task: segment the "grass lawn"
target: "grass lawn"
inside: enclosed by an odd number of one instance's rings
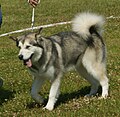
[[[4,84],[0,91],[0,117],[89,117],[87,116],[94,117],[120,117],[120,18],[116,19],[107,19],[105,26],[104,39],[106,43],[107,47],[107,65],[108,77],[110,81],[110,86],[109,95],[108,99],[104,100],[104,99],[101,100],[97,97],[93,97],[89,99],[85,99],[84,95],[88,93],[90,89],[90,85],[78,75],[75,71],[67,73],[64,77],[62,81],[61,88],[61,94],[55,108],[52,112],[42,110],[43,106],[34,102],[30,95],[30,91],[32,80],[31,76],[28,72],[25,66],[17,59],[18,50],[13,42],[7,36],[0,38],[0,76],[4,80]],[[35,9],[35,26],[65,21],[69,21],[79,12],[88,11],[93,12],[104,15],[105,17],[112,16],[120,16],[120,0],[41,0],[41,4]],[[2,9],[3,13],[3,22],[2,27],[0,30],[0,34],[6,33],[12,31],[27,28],[31,26],[31,20],[32,8],[27,2],[27,0],[1,0]],[[69,31],[71,27],[69,23],[69,25],[65,25],[59,26],[43,29],[43,35],[47,36],[61,31]],[[41,93],[47,99],[50,87],[50,83],[46,82],[42,89]],[[20,34],[12,34],[15,35],[21,35]],[[101,90],[98,91],[101,92]]]

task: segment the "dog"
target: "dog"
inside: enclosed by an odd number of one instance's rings
[[[64,73],[72,69],[76,69],[77,72],[82,76],[91,84],[91,88],[90,93],[85,96],[91,96],[96,94],[98,90],[98,87],[101,86],[102,88],[102,97],[105,98],[108,96],[109,82],[106,71],[106,47],[104,43],[102,35],[104,21],[105,23],[104,17],[101,16],[93,13],[86,12],[78,14],[73,18],[72,23],[72,31],[65,32],[61,32],[48,37],[41,36],[40,32],[41,32],[42,28],[41,27],[38,33],[32,32],[29,33],[18,37],[11,37],[16,43],[17,47],[20,48],[19,54],[18,55],[19,59],[23,61],[24,65],[26,65],[31,73],[33,75],[34,79],[31,90],[31,95],[34,100],[39,103],[43,103],[44,101],[43,96],[42,98],[39,94],[40,90],[45,80],[48,79],[51,81],[51,85],[48,102],[44,108],[50,110],[50,111],[54,109],[54,106],[60,94],[60,89],[61,79]]]

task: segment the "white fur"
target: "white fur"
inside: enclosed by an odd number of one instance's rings
[[[49,96],[48,102],[44,109],[46,109],[50,110],[50,111],[54,109],[54,106],[57,100],[60,93],[60,84],[62,75],[61,71],[60,73],[58,73],[55,79],[51,79],[51,84],[52,82],[51,86]],[[56,43],[55,42],[56,49],[57,47],[58,56],[60,59],[59,58],[59,62],[62,66],[62,51],[60,46]],[[50,72],[52,70],[53,71],[55,70],[51,67]]]
[[[106,75],[106,72],[104,64],[101,63],[101,61],[97,61],[96,63],[96,56],[95,51],[89,48],[88,47],[85,53],[82,61],[83,65],[86,69],[87,70],[87,74],[88,74],[90,75],[86,76],[86,79],[90,82],[92,86],[91,85],[91,90],[89,94],[85,95],[88,96],[90,96],[96,94],[97,90],[98,90],[98,86],[101,85],[102,87],[102,97],[105,98],[108,96],[108,90],[109,86],[108,83],[108,79]],[[89,57],[89,62],[88,60]],[[85,72],[84,75],[86,74]]]
[[[54,43],[55,48],[56,46],[57,56],[60,59],[56,59],[58,63],[59,66],[53,64],[55,57],[53,57],[51,52],[49,50],[46,54],[46,61],[44,65],[40,65],[39,62],[36,62],[35,67],[38,69],[32,68],[30,68],[30,70],[33,76],[35,77],[34,80],[33,85],[32,83],[31,95],[33,99],[40,103],[43,103],[43,99],[39,94],[39,92],[44,82],[48,77],[51,82],[51,85],[48,102],[44,109],[53,110],[56,102],[60,93],[60,88],[61,78],[66,69],[65,68],[63,64],[62,54],[63,56],[62,50],[59,44],[55,42]],[[108,96],[108,79],[106,75],[105,67],[104,62],[102,65],[101,60],[101,59],[96,61],[96,52],[94,47],[94,49],[87,47],[81,62],[81,58],[79,58],[77,62],[74,66],[78,72],[79,73],[86,79],[90,82],[92,86],[91,89],[90,93],[86,96],[90,96],[97,93],[98,87],[100,84],[102,87],[102,97],[104,98]],[[73,19],[72,24],[73,31],[77,33],[85,39],[88,39],[88,36],[90,36],[89,28],[92,26],[95,26],[95,28],[100,35],[101,31],[101,28],[104,22],[104,20],[102,16],[94,15],[96,14],[87,13],[83,13],[78,15]],[[22,59],[26,59],[28,58],[34,53],[33,57],[32,58],[32,62],[38,61],[40,58],[42,54],[42,48],[37,47],[30,45],[31,46],[30,49],[26,49],[26,46],[29,45],[29,41],[25,40],[25,44],[19,43],[19,45],[21,48],[20,53],[18,54],[22,54],[24,58]],[[50,64],[49,61],[52,55],[53,59],[53,62],[51,59]],[[101,52],[100,55],[98,56],[102,56]]]
[[[30,45],[29,42],[26,41],[23,45],[22,42],[21,43],[20,41],[18,46],[21,48],[19,52],[19,55],[23,55],[23,60],[28,60],[26,59],[31,58],[29,57],[33,54],[36,54],[32,57],[32,61],[36,62],[37,61],[38,61],[42,54],[42,51],[44,51],[40,48]],[[25,48],[28,46],[30,46],[30,48],[28,49]],[[35,57],[34,58],[34,56],[35,56]]]
[[[73,31],[81,35],[83,35],[81,36],[85,38],[83,39],[88,39],[86,38],[90,35],[89,28],[94,25],[95,25],[98,30],[99,34],[101,33],[101,27],[103,26],[104,22],[104,18],[101,16],[96,15],[96,14],[91,13],[87,12],[89,13],[81,13],[75,16],[75,17],[72,21],[72,27]]]

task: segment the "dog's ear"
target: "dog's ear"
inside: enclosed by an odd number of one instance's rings
[[[41,39],[41,35],[40,34],[43,28],[41,27],[35,35],[35,39],[37,43],[38,41],[39,40]]]
[[[9,36],[9,38],[16,42],[17,41],[19,40],[15,37]]]
[[[37,38],[38,34],[39,36],[43,28],[41,27],[35,35],[35,38]]]
[[[40,34],[43,28],[42,26],[38,31],[38,34]]]
[[[9,38],[13,40],[15,43],[16,41],[16,45],[18,48],[18,38],[16,37],[9,36]]]

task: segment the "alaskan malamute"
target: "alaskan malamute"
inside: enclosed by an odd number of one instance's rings
[[[54,109],[54,106],[59,96],[60,92],[60,88],[61,78],[66,71],[71,70],[68,68],[75,68],[78,73],[84,77],[92,85],[91,88],[90,93],[86,95],[89,96],[94,95],[98,92],[97,91],[100,84],[102,88],[102,97],[105,98],[108,96],[108,79],[106,75],[106,49],[102,36],[102,27],[104,23],[104,18],[101,16],[91,13],[83,13],[76,15],[76,16],[72,21],[72,31],[68,32],[61,32],[57,34],[53,35],[49,37],[44,37],[40,35],[41,28],[38,33],[31,33],[20,36],[16,38],[14,37],[10,37],[17,43],[17,47],[20,48],[19,54],[18,56],[20,60],[23,60],[24,64],[25,65],[26,65],[34,77],[34,80],[32,85],[31,94],[32,98],[36,101],[40,103],[43,103],[44,99],[39,95],[40,88],[41,88],[45,80],[48,79],[51,81],[51,85],[48,102],[46,106],[45,105],[45,109],[52,110]]]

